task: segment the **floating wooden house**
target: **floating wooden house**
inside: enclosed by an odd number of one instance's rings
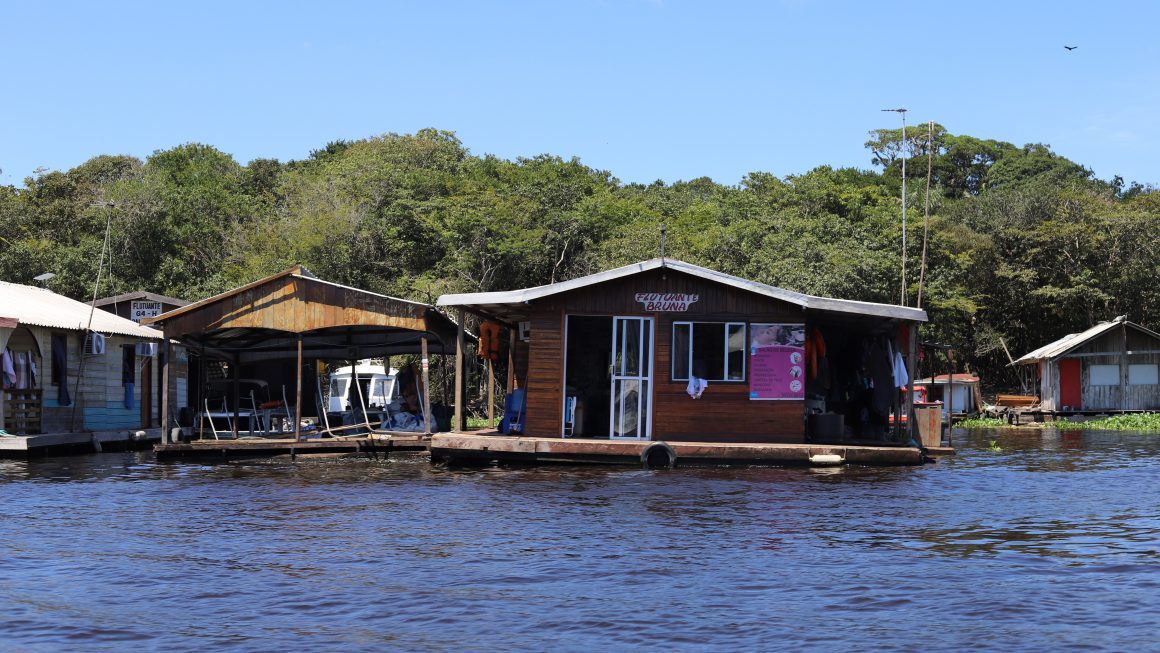
[[[1111,321],[1101,322],[1082,332],[1068,335],[1045,345],[1017,359],[1015,365],[1034,365],[1039,380],[1041,407],[1044,412],[1067,413],[1088,413],[1160,410],[1160,380],[1157,375],[1160,364],[1160,335],[1121,316]]]
[[[956,373],[954,374],[942,374],[916,380],[914,384],[923,400],[930,403],[939,402],[944,421],[952,413],[957,418],[979,413],[981,407],[980,377],[969,373]]]
[[[192,356],[192,409],[182,425],[214,433],[214,441],[204,445],[174,442],[169,433],[156,449],[160,456],[194,454],[202,450],[234,450],[263,455],[284,450],[304,450],[303,416],[332,433],[344,426],[360,426],[363,433],[383,425],[389,410],[384,406],[376,413],[363,406],[355,424],[331,424],[321,401],[317,361],[346,361],[405,354],[419,355],[421,363],[411,370],[403,389],[418,417],[410,421],[410,440],[425,448],[422,436],[436,430],[428,391],[428,354],[454,352],[457,326],[430,305],[399,299],[319,279],[303,266],[297,266],[210,298],[143,320],[162,328],[167,339],[185,344]],[[241,433],[263,434],[267,442],[238,442]],[[228,431],[233,444],[218,441],[219,431]],[[338,445],[313,443],[313,449],[342,447]],[[167,405],[163,411],[168,419],[178,411]],[[287,425],[273,429],[275,418]],[[349,450],[362,447],[355,441]]]
[[[505,421],[508,430],[491,438],[455,434],[433,438],[432,453],[443,458],[526,458],[544,460],[634,460],[662,441],[668,456],[720,462],[805,460],[819,455],[855,457],[854,448],[893,449],[897,454],[877,458],[876,462],[917,462],[920,458],[901,417],[910,413],[910,383],[915,363],[916,325],[928,318],[921,309],[812,296],[766,285],[676,260],[659,258],[568,281],[514,291],[443,295],[436,303],[507,327],[512,351],[508,396],[524,394]],[[461,413],[455,430],[464,431]]]
[[[158,426],[156,417],[161,400],[142,379],[155,378],[161,332],[38,287],[0,282],[0,349],[3,353],[3,399],[0,403],[0,427],[15,437],[0,437],[0,452],[19,455],[57,448],[92,448],[94,444],[135,441],[139,430]]]

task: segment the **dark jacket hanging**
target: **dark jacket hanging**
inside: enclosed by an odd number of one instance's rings
[[[52,381],[58,386],[57,397],[58,406],[68,406],[72,404],[68,386],[68,342],[67,335],[63,333],[53,333],[51,338],[52,348]]]

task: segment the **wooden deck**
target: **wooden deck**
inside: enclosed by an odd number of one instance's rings
[[[631,464],[641,465],[645,450],[654,445],[667,445],[676,456],[676,466],[738,464],[767,465],[855,464],[860,465],[919,465],[925,461],[922,451],[915,447],[882,445],[798,444],[769,443],[751,444],[708,442],[694,442],[543,438],[482,434],[446,433],[433,435],[430,444],[432,460],[458,464],[490,462]]]
[[[146,449],[154,442],[160,440],[160,429],[155,428],[146,430],[124,430],[89,432],[67,432],[29,435],[13,435],[0,437],[0,458],[21,458],[52,455],[76,454],[137,449]]]
[[[321,438],[298,440],[291,438],[198,439],[186,442],[154,445],[154,451],[159,461],[186,458],[205,458],[218,459],[287,456],[294,458],[300,455],[352,455],[385,456],[394,451],[425,451],[428,447],[429,437],[418,433],[389,433],[337,438]]]

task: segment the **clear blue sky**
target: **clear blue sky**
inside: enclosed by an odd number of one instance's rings
[[[819,165],[871,167],[863,144],[870,129],[900,126],[899,116],[879,109],[906,106],[910,125],[936,120],[952,132],[1016,143],[1042,142],[1106,179],[1118,174],[1127,180],[1160,185],[1160,2],[888,2],[625,0],[543,0],[535,2],[251,2],[246,0],[178,2],[6,2],[0,5],[0,59],[5,78],[0,127],[0,183],[18,185],[38,167],[65,170],[99,154],[147,155],[191,140],[216,146],[244,164],[255,158],[297,159],[331,141],[432,127],[454,131],[473,153],[512,158],[543,153],[573,157],[631,183],[706,177],[733,185],[751,170],[796,175]]]

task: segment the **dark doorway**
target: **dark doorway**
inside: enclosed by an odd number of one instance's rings
[[[611,379],[610,375],[612,318],[601,316],[567,316],[566,368],[564,396],[565,414],[564,435],[569,437],[608,438],[610,434],[610,405]],[[569,398],[574,398],[574,410],[568,410]],[[568,422],[570,415],[574,420]]]

